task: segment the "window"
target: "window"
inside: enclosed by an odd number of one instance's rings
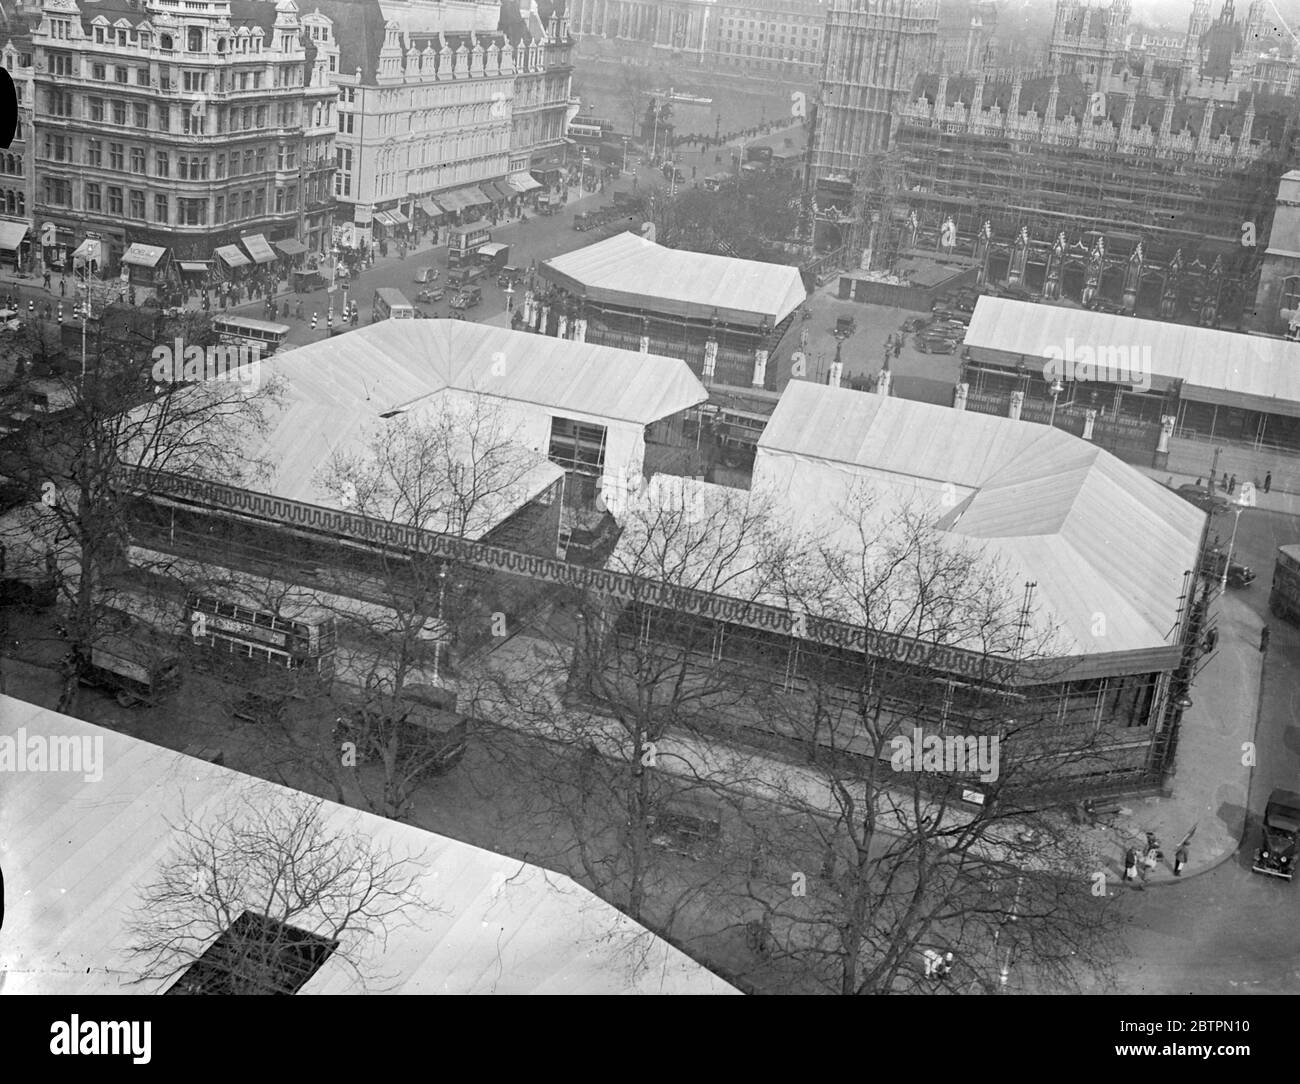
[[[1300,276],[1294,276],[1284,279],[1281,305],[1281,309],[1294,310],[1300,307]]]
[[[140,67],[136,69],[136,81],[137,85],[146,87],[150,85],[150,71],[148,67]]]
[[[188,134],[205,134],[206,116],[202,111],[196,113],[193,109],[184,112],[184,121],[183,130]]]
[[[102,63],[96,63],[92,65],[92,75],[94,79],[102,81],[106,80],[106,65]]]
[[[188,92],[201,92],[206,90],[206,81],[207,77],[205,72],[186,70],[183,73],[183,89]]]
[[[123,212],[123,192],[122,188],[115,186],[108,186],[107,193],[108,213],[121,216]]]
[[[204,47],[203,42],[203,29],[196,27],[192,27],[187,29],[187,51],[192,52],[202,52]]]
[[[165,92],[170,92],[172,86],[171,77],[171,73],[169,68],[164,67],[160,69],[160,87]]]
[[[170,121],[170,106],[161,103],[158,107],[158,127],[161,132],[169,132],[171,128]]]
[[[243,191],[241,199],[241,215],[244,219],[251,217],[252,211],[252,200],[250,191]]]
[[[267,109],[265,106],[258,106],[256,109],[256,128],[266,128]]]
[[[113,123],[117,125],[124,126],[127,122],[127,112],[126,103],[120,100],[116,100],[112,103]]]
[[[71,92],[52,87],[48,92],[48,105],[49,111],[52,115],[62,117],[71,117],[73,113],[74,98]]]
[[[159,37],[159,48],[165,51],[173,51],[174,45],[172,35],[163,33]]]
[[[167,991],[167,995],[295,995],[323,965],[337,948],[338,943],[250,911],[244,911],[177,979]]]
[[[160,151],[156,153],[156,176],[161,177],[167,177],[170,175],[169,170],[169,157],[168,152]]]
[[[606,427],[589,425],[561,417],[555,417],[552,422],[549,455],[550,460],[567,469],[587,473],[600,474],[604,468],[606,437]]]
[[[115,81],[120,84],[127,84],[129,80],[129,74],[128,69],[124,66],[119,65],[115,67]]]
[[[155,194],[155,209],[154,216],[156,221],[164,224],[168,222],[168,196],[161,194]]]
[[[140,147],[132,147],[130,151],[130,172],[137,174],[144,174],[146,171],[146,157],[145,150]]]
[[[214,224],[222,224],[225,220],[225,200],[223,195],[216,195],[214,202]]]
[[[354,133],[354,115],[350,113],[339,113],[338,118],[338,129],[341,133],[350,134]]]
[[[46,134],[44,138],[44,158],[58,162],[71,161],[70,144],[65,136],[56,134]]]
[[[266,194],[264,189],[259,188],[255,191],[254,198],[254,214],[259,217],[265,214],[266,208]]]
[[[266,157],[267,151],[265,147],[259,147],[256,151],[256,170],[259,174],[266,171]]]
[[[124,169],[124,145],[120,143],[109,143],[109,167],[111,170],[120,171]]]
[[[133,106],[134,126],[140,128],[147,128],[149,124],[149,113],[147,104],[137,103]]]
[[[44,199],[46,204],[65,207],[71,205],[71,185],[69,179],[47,177],[44,182]]]
[[[97,183],[87,182],[85,188],[85,209],[88,211],[102,211],[102,197],[101,186]]]
[[[73,73],[72,54],[63,52],[51,51],[48,54],[50,73],[56,76],[70,77]]]
[[[85,150],[85,164],[94,167],[102,167],[102,141],[91,137],[87,142]]]
[[[103,122],[105,118],[104,99],[92,97],[88,99],[88,115],[90,120],[97,122]]]
[[[244,151],[243,158],[243,173],[246,175],[253,173],[253,167],[254,153],[251,149]]]
[[[216,156],[215,169],[215,179],[223,179],[225,176],[225,154],[219,154]]]
[[[129,196],[129,218],[136,220],[145,220],[146,197],[143,191],[135,190],[131,190]]]
[[[180,198],[178,202],[178,223],[184,225],[206,225],[207,205],[206,199],[188,199]]]

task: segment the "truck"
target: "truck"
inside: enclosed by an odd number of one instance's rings
[[[1289,544],[1278,548],[1269,601],[1270,613],[1293,624],[1300,624],[1300,544]]]
[[[1252,868],[1256,872],[1278,877],[1290,881],[1293,876],[1297,853],[1297,843],[1300,839],[1300,793],[1275,788],[1271,794],[1265,810],[1262,826],[1262,837]]]
[[[509,263],[510,249],[508,245],[500,243],[488,243],[481,246],[478,252],[479,262],[483,267],[494,270],[501,268]]]
[[[453,227],[448,234],[448,267],[456,267],[477,262],[479,248],[493,240],[491,230],[478,223]]]
[[[398,703],[391,705],[373,701],[359,706],[336,720],[334,735],[336,740],[354,742],[359,761],[380,761],[399,747],[420,775],[439,776],[453,768],[465,755],[471,719],[456,712],[455,695],[433,686],[409,685],[402,688]]]
[[[89,656],[79,661],[78,680],[86,686],[97,686],[113,692],[119,704],[125,707],[156,704],[163,696],[180,686],[180,663],[178,653],[162,646],[142,628],[137,636],[120,633],[106,635],[92,645]]]

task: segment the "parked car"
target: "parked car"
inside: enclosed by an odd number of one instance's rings
[[[1222,581],[1225,565],[1227,569],[1227,586],[1234,588],[1245,588],[1257,577],[1251,568],[1236,562],[1229,562],[1227,554],[1220,550],[1207,550],[1202,556],[1200,568],[1201,575],[1215,582]]]
[[[1300,794],[1276,788],[1271,794],[1265,810],[1262,827],[1262,838],[1252,867],[1253,871],[1279,877],[1289,881],[1293,877],[1297,851],[1297,843],[1300,839]]]
[[[329,283],[327,278],[318,271],[314,270],[294,270],[292,274],[292,285],[295,292],[300,293],[309,292],[328,287]]]
[[[923,333],[919,333],[914,336],[914,342],[917,350],[922,353],[952,354],[956,351],[959,341],[948,333],[932,331]]]
[[[443,299],[445,292],[444,288],[440,287],[435,287],[419,291],[416,296],[416,300],[421,302],[428,303],[436,302]]]
[[[461,310],[471,308],[480,304],[482,299],[482,290],[477,287],[469,287],[453,297],[450,303],[450,308]]]
[[[1110,314],[1120,314],[1126,311],[1122,303],[1113,301],[1104,297],[1096,296],[1090,303],[1087,308],[1093,311]]]
[[[928,327],[931,321],[927,318],[923,317],[917,317],[906,320],[901,327],[901,331],[904,335],[920,331]]]
[[[522,269],[514,266],[504,266],[500,271],[497,277],[497,283],[499,287],[504,288],[508,286],[516,286],[522,283],[524,279],[524,273]]]
[[[1188,483],[1177,487],[1176,491],[1179,496],[1207,512],[1212,514],[1229,510],[1234,506],[1227,497],[1204,486]]]
[[[423,267],[417,270],[414,281],[419,284],[429,284],[437,281],[439,277],[440,273],[438,269],[433,267]]]

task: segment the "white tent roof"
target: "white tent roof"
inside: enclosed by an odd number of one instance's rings
[[[0,795],[0,860],[6,875],[6,923],[0,943],[0,969],[6,994],[148,994],[158,992],[152,984],[129,985],[134,970],[127,927],[143,889],[179,841],[172,827],[188,815],[201,824],[223,814],[234,795],[286,800],[296,792],[8,697],[0,697],[0,751],[16,742],[48,745],[53,737],[101,743],[101,780],[88,782],[85,771],[6,771]],[[484,994],[735,993],[733,987],[564,876],[420,829],[325,801],[320,810],[330,834],[360,836],[397,857],[418,856],[424,867],[415,891],[435,909],[420,913],[417,923],[391,927],[386,945],[372,939],[359,946],[360,969],[369,987],[338,959],[331,959],[303,986],[302,994],[352,994],[366,992]]]
[[[1001,298],[980,297],[963,342],[977,354],[982,349],[1033,358],[1046,358],[1050,347],[1069,354],[1085,346],[1110,358],[1118,348],[1150,374],[1153,388],[1161,390],[1174,380],[1183,380],[1182,399],[1300,417],[1300,343],[1285,340]]]
[[[667,314],[708,319],[714,309],[725,322],[758,324],[765,318],[776,325],[807,299],[800,272],[796,267],[668,248],[626,231],[599,242],[544,262],[541,273],[543,278],[560,283],[572,291],[593,300]]]
[[[1170,646],[1186,570],[1195,568],[1206,514],[1093,444],[1041,425],[794,380],[787,387],[758,445],[753,490],[775,495],[804,526],[825,521],[824,531],[835,531],[835,511],[857,486],[876,494],[876,508],[882,516],[908,502],[931,510],[953,541],[978,541],[989,561],[1004,569],[1007,583],[1035,582],[1036,620],[1042,630],[1055,630],[1054,653],[1072,656],[1151,650]]]

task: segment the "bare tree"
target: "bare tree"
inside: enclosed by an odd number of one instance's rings
[[[218,358],[209,324],[196,316],[173,321],[132,321],[99,326],[87,342],[84,373],[63,371],[49,378],[57,390],[58,408],[26,425],[8,446],[5,469],[40,497],[42,515],[23,522],[4,541],[10,553],[22,552],[46,563],[59,589],[70,650],[57,710],[70,711],[75,702],[78,683],[96,642],[110,631],[115,620],[116,575],[125,568],[133,509],[156,488],[160,472],[173,473],[228,482],[254,482],[265,466],[244,455],[249,433],[265,425],[264,406],[278,396],[276,385],[255,360],[238,366],[233,350]],[[171,365],[170,354],[178,340],[206,360],[187,373]],[[160,349],[167,351],[166,371],[159,380]],[[204,379],[219,366],[221,378]]]
[[[720,899],[709,884],[731,858],[723,844],[734,793],[746,783],[747,761],[741,754],[717,763],[696,754],[717,733],[719,714],[749,701],[746,679],[717,660],[716,629],[707,621],[652,597],[651,584],[663,585],[683,599],[726,592],[741,598],[759,598],[780,568],[797,560],[766,503],[741,491],[727,491],[662,477],[617,508],[622,536],[606,566],[646,585],[644,597],[618,601],[595,591],[575,590],[560,596],[554,609],[463,679],[462,688],[475,687],[475,714],[496,720],[504,729],[492,746],[496,772],[520,780],[508,809],[512,824],[550,826],[535,834],[529,858],[567,871],[635,919],[669,935],[687,911],[708,922],[729,924],[706,906]]]
[[[448,650],[462,629],[487,627],[490,602],[481,589],[481,577],[438,556],[381,543],[338,574],[339,593],[323,601],[337,612],[340,642],[349,645],[338,702],[343,725],[335,738],[352,743],[344,753],[374,760],[381,768],[381,784],[372,794],[363,772],[354,773],[368,807],[389,817],[407,816],[416,784],[453,764],[464,751],[464,728],[439,709],[440,689],[452,675],[453,661]],[[364,448],[336,456],[322,467],[320,482],[346,509],[374,521],[472,539],[480,538],[530,499],[545,457],[519,444],[509,419],[493,399],[475,396],[444,401],[435,412],[396,419],[373,431]]]
[[[961,647],[970,665],[960,678],[936,673],[925,663],[900,662],[810,646],[779,704],[781,728],[795,739],[785,749],[818,780],[811,799],[806,775],[775,775],[777,796],[806,812],[778,827],[751,819],[755,852],[762,856],[747,890],[758,909],[750,939],[768,973],[797,988],[850,994],[954,990],[999,991],[1014,973],[1029,988],[1070,989],[1086,969],[1104,982],[1113,965],[1118,916],[1109,904],[1103,865],[1065,820],[1042,809],[1052,796],[1078,786],[1081,773],[1105,770],[1111,758],[1110,736],[1081,717],[1060,723],[1058,631],[1043,622],[1002,569],[976,546],[937,529],[933,517],[909,508],[881,513],[859,492],[847,500],[838,529],[809,540],[817,574],[792,591],[795,608],[835,618],[846,626],[933,646]],[[1033,667],[1049,679],[1034,689],[1014,685],[1012,675]]]
[[[367,971],[364,958],[397,927],[435,909],[419,891],[423,855],[398,857],[357,834],[341,836],[324,820],[320,800],[286,795],[280,789],[256,784],[232,795],[222,810],[186,816],[172,827],[178,842],[147,887],[131,923],[131,955],[141,967],[135,982],[168,983],[184,975],[176,993],[258,994],[295,992],[327,958],[344,963],[363,985],[382,977]]]

